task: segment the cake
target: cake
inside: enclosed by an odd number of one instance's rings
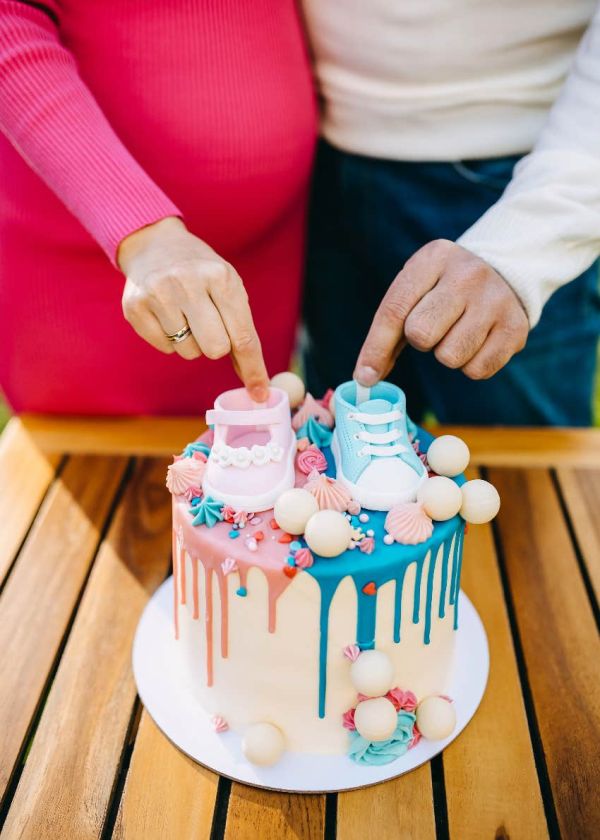
[[[233,731],[241,736],[246,760],[261,765],[274,764],[284,752],[345,755],[357,764],[382,764],[398,760],[423,737],[442,739],[451,734],[457,715],[447,692],[452,672],[457,627],[462,553],[467,523],[488,521],[499,508],[497,493],[486,481],[466,482],[462,473],[470,457],[465,443],[449,435],[435,439],[411,424],[390,386],[383,384],[375,399],[350,382],[316,400],[292,373],[281,374],[266,406],[247,405],[244,389],[222,395],[206,418],[215,428],[187,446],[170,467],[166,482],[173,495],[174,631],[179,652],[200,712],[211,716],[215,732]],[[344,395],[356,406],[349,412]]]

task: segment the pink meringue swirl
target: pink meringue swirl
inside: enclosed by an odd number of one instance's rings
[[[343,713],[342,718],[342,724],[345,729],[352,731],[356,730],[356,726],[354,720],[355,710],[356,709],[352,708]]]
[[[308,392],[302,404],[292,419],[292,426],[297,431],[312,417],[320,423],[328,428],[332,428],[334,424],[333,416],[329,409],[319,402]]]
[[[313,470],[309,476],[305,487],[316,499],[320,510],[328,509],[342,512],[346,511],[351,500],[351,496],[344,486],[332,478]]]
[[[222,571],[225,576],[231,573],[238,571],[238,565],[235,559],[230,557],[226,557],[224,561],[222,561],[221,566]]]
[[[297,467],[303,474],[308,476],[314,469],[321,473],[327,469],[327,460],[325,456],[319,448],[315,444],[311,444],[308,448],[298,453],[296,460]]]
[[[227,721],[223,717],[219,715],[215,715],[212,719],[212,723],[214,731],[218,733],[222,733],[228,731],[229,727]]]
[[[360,648],[355,644],[344,646],[343,652],[344,656],[352,662],[357,660],[361,652]]]
[[[409,502],[396,505],[387,514],[384,527],[397,543],[412,545],[420,544],[430,538],[433,532],[433,523],[431,519],[425,512],[422,505],[417,502]]]
[[[166,485],[169,491],[175,495],[183,495],[190,487],[202,486],[202,481],[206,467],[206,462],[200,459],[190,458],[180,458],[168,467],[166,481]]]
[[[314,562],[313,556],[311,552],[308,548],[299,548],[294,555],[295,565],[300,568],[304,569],[308,568],[312,566]]]
[[[413,712],[417,706],[417,699],[414,693],[409,690],[403,690],[400,688],[396,687],[391,689],[385,696],[392,702],[397,711],[403,710]]]
[[[358,544],[359,550],[363,553],[369,555],[373,553],[375,546],[375,542],[374,538],[369,536],[365,536]]]

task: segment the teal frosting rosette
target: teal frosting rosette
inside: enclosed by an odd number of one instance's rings
[[[358,764],[373,765],[383,765],[391,762],[405,754],[413,742],[416,717],[412,712],[400,711],[397,716],[397,725],[391,737],[384,741],[375,742],[366,740],[356,730],[349,732],[350,740],[349,757]]]

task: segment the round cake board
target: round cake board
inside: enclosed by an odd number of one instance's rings
[[[286,753],[276,765],[264,768],[250,764],[242,754],[240,734],[230,731],[220,734],[214,732],[210,717],[199,704],[192,691],[189,675],[178,652],[173,630],[173,581],[171,577],[156,591],[144,610],[137,629],[133,647],[133,670],[139,694],[148,712],[161,730],[177,747],[194,760],[217,773],[246,784],[287,792],[323,793],[353,789],[376,784],[408,772],[433,758],[458,736],[476,712],[485,690],[489,668],[489,654],[486,634],[478,614],[469,599],[461,591],[459,603],[460,626],[457,631],[455,667],[447,692],[454,700],[458,723],[451,737],[435,742],[422,739],[417,746],[395,761],[383,766],[358,765],[344,755]]]

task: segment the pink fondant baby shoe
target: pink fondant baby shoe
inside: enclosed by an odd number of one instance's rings
[[[244,388],[227,391],[217,398],[214,409],[207,412],[206,420],[209,425],[214,425],[214,440],[203,479],[203,493],[238,510],[257,512],[271,509],[281,492],[295,486],[294,458],[296,453],[296,440],[291,424],[289,397],[283,390],[271,387],[267,402],[259,404],[253,402]]]

